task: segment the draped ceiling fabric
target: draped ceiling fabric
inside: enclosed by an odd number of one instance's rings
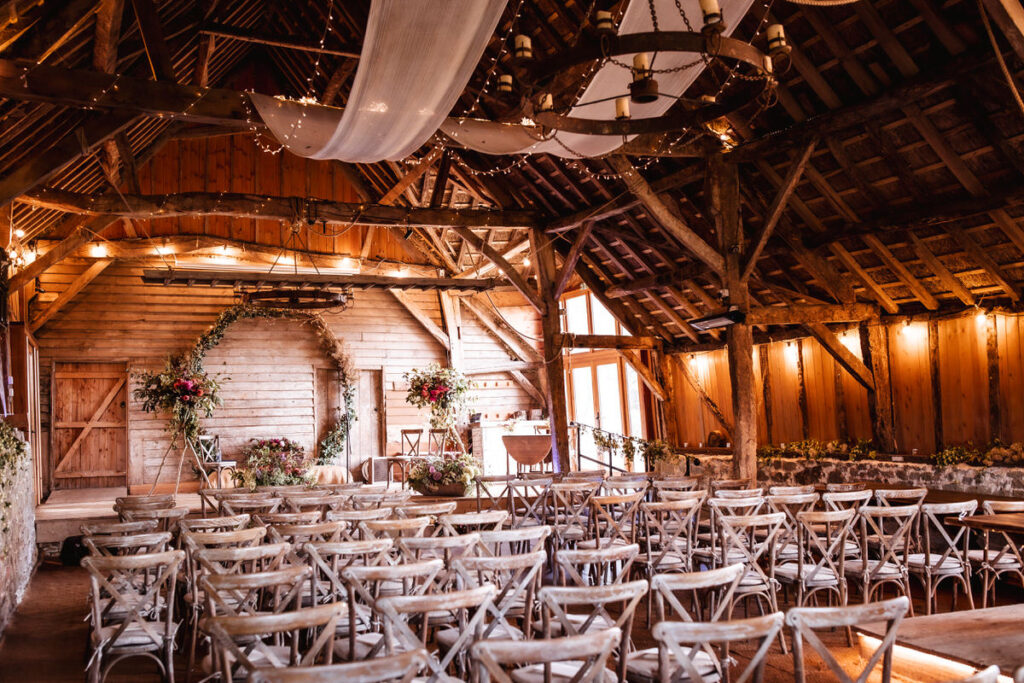
[[[564,157],[594,157],[609,153],[622,145],[622,137],[590,135],[562,132],[557,133],[558,140],[537,141],[536,127],[475,120],[449,118],[440,126],[443,132],[461,145],[488,154],[536,153],[545,152]],[[696,65],[679,71],[655,74],[661,94],[667,94],[648,104],[630,103],[632,119],[662,116],[698,77],[704,67],[695,54],[662,52],[652,56],[652,69],[661,70],[681,67],[696,61]],[[569,114],[574,117],[611,120],[615,114],[614,97],[626,94],[631,75],[629,70],[608,62],[594,76]],[[687,27],[676,6],[675,0],[653,0],[660,31],[700,31],[703,20],[698,0],[680,0],[680,5],[691,22],[691,27]],[[619,35],[654,31],[648,0],[631,0],[618,29]],[[752,4],[752,0],[723,0],[720,2],[728,36],[736,28]],[[633,55],[623,55],[615,59],[631,66]]]
[[[253,94],[252,102],[275,138],[293,152],[305,157],[363,163],[404,159],[421,146],[436,132],[467,85],[500,18],[507,0],[373,0],[358,69],[345,110],[283,101]]]

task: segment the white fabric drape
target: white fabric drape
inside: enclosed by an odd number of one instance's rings
[[[545,152],[564,157],[584,156],[593,157],[611,152],[622,144],[622,137],[589,135],[559,132],[556,140],[537,141],[530,133],[533,129],[520,126],[449,118],[440,126],[443,132],[461,145],[487,154],[534,153]],[[631,75],[628,70],[609,62],[596,73],[571,111],[572,116],[596,119],[614,119],[614,97],[626,94]],[[652,66],[655,70],[678,68],[696,61],[695,65],[680,71],[655,74],[661,93],[676,97],[681,96],[705,68],[693,53],[659,53],[653,57]],[[619,34],[650,32],[653,28],[648,0],[631,0],[618,29]],[[654,0],[659,31],[690,31],[679,12],[674,0]],[[721,0],[721,4],[727,35],[733,31],[750,8],[753,0]],[[670,97],[659,97],[655,102],[644,104],[631,103],[631,116],[635,119],[662,116],[676,101]],[[700,30],[703,20],[698,0],[679,0],[695,32]],[[616,60],[631,66],[633,55],[622,55]]]
[[[363,163],[404,159],[425,143],[438,129],[468,83],[501,16],[507,0],[373,0],[353,89],[344,110],[286,102],[257,95],[251,101],[276,139],[298,155],[319,159],[334,159]]]

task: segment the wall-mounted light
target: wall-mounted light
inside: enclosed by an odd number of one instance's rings
[[[786,343],[784,351],[785,358],[788,364],[794,367],[797,367],[799,363],[799,349],[796,343],[792,341]]]
[[[979,309],[978,313],[975,316],[975,320],[978,326],[984,326],[987,322],[988,318],[988,314],[983,309]]]
[[[93,244],[90,248],[90,255],[94,258],[103,258],[107,256],[107,247],[103,244]]]
[[[913,343],[917,343],[927,339],[928,332],[926,323],[912,323],[908,318],[901,329],[901,336],[907,341]]]

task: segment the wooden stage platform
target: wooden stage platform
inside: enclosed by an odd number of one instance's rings
[[[942,681],[993,665],[998,665],[1005,680],[1011,681],[1015,670],[1024,665],[1024,603],[989,608],[906,618],[900,626],[896,642],[897,648],[894,657],[894,672],[921,681]],[[867,624],[856,627],[856,631],[871,638],[882,639],[885,629],[884,624]]]
[[[127,495],[125,487],[70,489],[53,491],[45,502],[36,507],[36,525],[37,543],[60,543],[67,537],[80,535],[79,526],[85,522],[106,521],[116,521],[117,517],[113,510],[113,503],[117,497]],[[201,508],[201,501],[197,492],[181,492],[176,497],[177,505],[189,507],[193,514],[198,514]]]

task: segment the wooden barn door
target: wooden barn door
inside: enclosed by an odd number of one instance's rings
[[[59,489],[126,486],[127,454],[127,406],[128,376],[124,363],[54,363],[51,402],[51,455],[53,488]]]

